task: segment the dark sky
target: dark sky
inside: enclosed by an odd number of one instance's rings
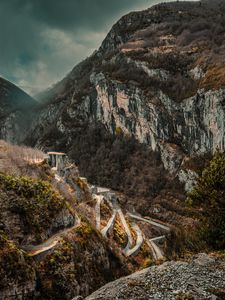
[[[0,0],[0,34],[1,38],[0,49],[0,76],[7,78],[18,85],[29,93],[33,94],[45,89],[57,81],[63,78],[74,66],[78,62],[90,55],[93,51],[99,47],[102,41],[114,23],[123,15],[133,10],[139,10],[150,7],[153,4],[160,2],[159,0]]]

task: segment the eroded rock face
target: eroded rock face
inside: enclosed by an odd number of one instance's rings
[[[225,113],[224,106],[225,90],[203,92],[203,90],[199,90],[196,95],[183,101],[182,103],[176,103],[159,90],[156,94],[157,100],[157,105],[147,98],[141,89],[133,86],[128,87],[123,84],[113,81],[108,81],[101,72],[101,74],[91,74],[91,81],[94,85],[97,92],[97,100],[96,119],[106,125],[113,134],[118,127],[126,134],[134,135],[140,143],[146,143],[150,146],[152,150],[160,150],[165,167],[172,171],[176,170],[176,163],[171,165],[177,159],[173,158],[172,152],[179,154],[179,146],[189,155],[196,153],[214,152],[217,148],[223,150],[225,146],[225,137],[224,133],[225,123]],[[174,150],[168,155],[168,149],[171,142],[174,144]],[[90,99],[86,98],[84,102],[88,103]]]
[[[200,23],[207,21],[206,18],[211,10],[210,3],[206,2],[201,6],[196,3],[182,3],[178,3],[158,5],[145,11],[132,13],[122,18],[111,30],[97,52],[73,69],[71,73],[48,93],[47,105],[43,108],[34,123],[32,132],[26,141],[47,149],[53,145],[62,150],[71,150],[73,146],[73,138],[82,135],[82,131],[99,123],[107,128],[108,132],[113,135],[122,134],[135,137],[140,143],[146,143],[153,151],[157,151],[161,154],[164,165],[172,174],[177,172],[185,155],[191,156],[195,154],[213,152],[218,148],[223,150],[225,146],[224,124],[225,116],[225,95],[222,56],[222,40],[214,42],[218,45],[212,45],[209,36],[215,26],[222,26],[222,18],[211,15],[212,27],[208,26],[207,33],[202,33]],[[225,14],[224,6],[214,6],[221,14]],[[202,50],[201,43],[205,44],[206,50]],[[212,55],[217,47],[217,55]],[[184,30],[189,27],[190,33]]]
[[[166,299],[170,300],[185,299],[223,299],[225,292],[224,288],[225,284],[224,278],[225,266],[224,260],[203,254],[199,254],[191,259],[189,262],[167,262],[159,266],[155,266],[136,273],[108,284],[85,299],[90,300],[103,300],[116,299],[120,300],[135,299]]]

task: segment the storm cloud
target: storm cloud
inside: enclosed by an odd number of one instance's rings
[[[28,92],[34,94],[45,89],[60,79],[73,68],[75,64],[90,55],[93,51],[99,47],[102,41],[112,26],[122,15],[131,11],[147,8],[156,3],[161,2],[156,0],[0,0],[0,35],[1,39],[0,48],[0,76],[7,78]]]

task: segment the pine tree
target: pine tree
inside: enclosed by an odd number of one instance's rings
[[[202,226],[201,233],[203,238],[212,248],[217,249],[225,249],[225,155],[222,153],[217,151],[214,156],[208,167],[203,171],[201,176],[198,179],[196,186],[193,191],[188,194],[188,202],[194,206],[198,207],[202,213]]]

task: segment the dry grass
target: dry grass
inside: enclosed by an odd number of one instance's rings
[[[204,88],[207,90],[217,90],[225,86],[225,66],[223,65],[222,65],[217,64],[209,66],[209,67],[205,77],[200,84],[201,89],[202,88]]]
[[[31,165],[42,163],[47,157],[45,153],[37,149],[30,148],[25,146],[19,146],[8,143],[2,140],[0,140],[0,172],[1,172],[18,175],[24,175],[26,174],[21,174],[21,168],[27,167]]]

